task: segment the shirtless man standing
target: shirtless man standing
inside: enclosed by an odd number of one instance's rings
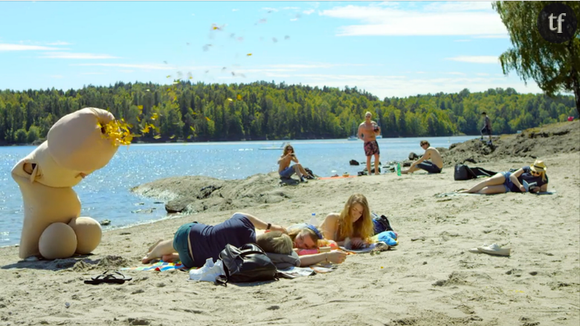
[[[420,145],[425,151],[424,155],[419,159],[411,164],[410,169],[400,172],[404,174],[411,173],[417,170],[422,169],[430,173],[441,173],[443,162],[440,154],[436,148],[430,147],[430,143],[425,140],[420,141]]]
[[[358,138],[364,141],[364,149],[367,160],[366,165],[368,174],[371,175],[371,158],[374,154],[375,174],[377,175],[380,173],[378,172],[379,166],[379,157],[380,153],[378,144],[376,140],[376,135],[380,135],[381,131],[380,127],[378,126],[376,122],[371,120],[372,114],[368,110],[365,114],[365,121],[360,124],[358,130],[357,134]]]

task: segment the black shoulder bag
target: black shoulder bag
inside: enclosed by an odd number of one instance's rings
[[[222,250],[219,256],[223,263],[224,271],[224,275],[220,275],[216,280],[216,284],[220,284],[225,285],[229,282],[233,283],[278,280],[277,273],[277,268],[271,260],[261,248],[257,244],[249,243],[238,248],[229,244]]]

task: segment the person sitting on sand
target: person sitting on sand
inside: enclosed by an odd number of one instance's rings
[[[142,258],[142,263],[148,263],[156,258],[168,262],[179,260],[186,268],[199,267],[203,266],[208,258],[219,259],[219,255],[228,243],[238,248],[247,243],[255,243],[266,251],[273,253],[290,255],[294,245],[303,246],[307,243],[317,243],[319,237],[307,239],[310,234],[308,231],[295,233],[293,241],[282,226],[267,223],[250,214],[244,213],[235,213],[230,219],[213,226],[195,222],[182,225],[175,234],[173,239],[159,241],[149,248],[149,252]],[[345,252],[334,251],[299,257],[301,267],[323,262],[342,263],[346,257]],[[256,236],[256,228],[272,231]]]
[[[489,178],[476,184],[471,189],[459,191],[464,193],[494,194],[512,192],[526,192],[524,181],[529,185],[528,191],[532,193],[543,192],[547,191],[548,185],[548,178],[546,174],[547,168],[544,162],[540,160],[536,160],[531,166],[525,166],[513,172],[508,171],[504,172],[500,172]]]
[[[349,239],[351,248],[355,249],[365,247],[371,243],[371,238],[374,234],[374,225],[367,200],[365,196],[361,194],[353,194],[348,199],[341,213],[332,213],[326,216],[320,227],[325,238],[336,241],[339,246],[345,246],[347,242],[346,239]]]
[[[439,152],[436,148],[430,147],[430,143],[426,140],[421,140],[420,145],[425,151],[424,155],[416,161],[412,163],[408,170],[400,171],[404,174],[412,173],[417,170],[422,169],[430,173],[441,173],[443,165],[443,161]]]
[[[277,163],[279,164],[279,171],[280,178],[289,179],[295,172],[299,178],[301,182],[307,182],[305,178],[313,178],[302,166],[299,162],[294,152],[293,148],[290,144],[286,144],[283,149],[283,153]],[[295,165],[290,166],[291,162],[295,162]]]

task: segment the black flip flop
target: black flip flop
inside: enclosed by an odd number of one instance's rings
[[[95,285],[103,283],[122,284],[126,281],[128,281],[132,280],[132,278],[128,278],[124,275],[121,273],[117,271],[110,273],[107,271],[102,274],[95,277],[93,277],[89,280],[84,280],[85,285],[86,284],[91,284]]]

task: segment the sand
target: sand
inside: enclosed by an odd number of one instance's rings
[[[316,180],[294,186],[280,186],[275,173],[255,175],[245,180],[227,181],[196,177],[171,178],[143,185],[133,190],[185,207],[191,213],[149,224],[105,232],[101,244],[92,255],[52,261],[23,262],[18,259],[16,247],[0,248],[0,273],[3,285],[0,289],[0,325],[205,325],[490,325],[580,325],[580,162],[578,122],[496,138],[497,147],[491,152],[476,141],[460,144],[443,154],[447,164],[440,175],[416,174],[398,177],[394,174],[331,180]],[[266,283],[218,286],[209,283],[188,281],[188,274],[181,271],[163,272],[125,271],[133,280],[121,285],[85,285],[83,280],[107,270],[139,265],[147,246],[158,239],[171,237],[179,225],[193,220],[211,224],[223,221],[236,211],[249,212],[270,222],[285,225],[309,220],[313,212],[320,222],[327,213],[339,211],[352,193],[365,193],[373,211],[388,216],[399,235],[400,245],[379,255],[361,254],[351,256],[333,272]],[[468,164],[498,171],[529,165],[536,156],[546,161],[553,195],[520,194],[445,196],[436,195],[476,184],[476,180],[454,182],[452,163],[471,157],[477,162]],[[485,243],[513,248],[510,258],[471,253],[469,249]],[[522,143],[529,143],[526,150],[515,151]],[[568,130],[560,135],[557,128]]]

